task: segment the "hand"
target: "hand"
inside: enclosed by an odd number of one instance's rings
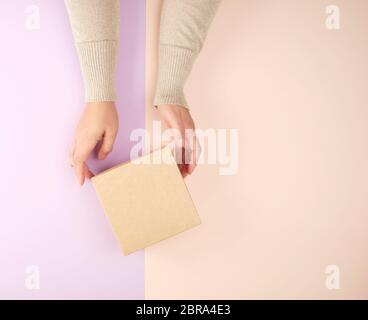
[[[180,141],[179,147],[181,152],[182,158],[178,165],[180,171],[183,177],[185,177],[189,174],[192,174],[196,166],[200,151],[200,147],[195,136],[195,125],[188,109],[178,105],[159,105],[158,109],[162,120],[168,129],[173,129],[178,132],[179,137],[175,137],[176,142]]]
[[[83,185],[86,178],[90,179],[93,175],[86,164],[86,162],[92,152],[98,144],[98,159],[103,160],[112,151],[114,142],[118,131],[118,117],[114,102],[95,102],[91,103],[87,103],[77,128],[75,137],[70,152],[70,162],[75,171],[78,180],[81,186]]]

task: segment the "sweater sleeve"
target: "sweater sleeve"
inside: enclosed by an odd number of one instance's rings
[[[120,11],[119,4],[119,0],[65,0],[65,4],[67,9],[78,54],[81,68],[85,91],[85,102],[115,101],[116,97],[115,90],[115,76],[117,49],[119,36],[119,18]]]
[[[161,17],[160,29],[159,62],[158,76],[154,104],[156,106],[167,104],[172,104],[179,105],[189,108],[183,91],[185,83],[191,71],[193,64],[202,47],[206,37],[208,29],[214,17],[221,0],[164,0]]]

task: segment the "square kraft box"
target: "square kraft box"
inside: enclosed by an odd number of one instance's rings
[[[166,147],[134,160],[109,169],[93,177],[92,182],[96,190],[99,199],[111,225],[114,233],[124,254],[124,256],[199,225],[201,221],[170,149]]]

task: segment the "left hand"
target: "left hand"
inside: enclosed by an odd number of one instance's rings
[[[180,171],[183,177],[185,177],[189,174],[192,174],[197,165],[198,157],[199,159],[200,148],[195,135],[195,125],[188,109],[182,106],[176,105],[159,105],[158,109],[162,120],[168,129],[175,129],[179,136],[175,140],[181,142],[179,146],[181,148],[182,158],[178,165]]]
[[[118,129],[118,116],[114,102],[91,102],[86,104],[85,108],[77,128],[75,137],[70,150],[70,161],[72,168],[73,166],[80,185],[84,185],[85,179],[90,179],[93,175],[86,163],[94,149],[98,146],[98,158],[103,161],[112,150]]]

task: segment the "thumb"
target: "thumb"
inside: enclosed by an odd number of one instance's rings
[[[116,136],[117,135],[110,132],[106,132],[104,136],[100,147],[98,153],[98,159],[100,160],[104,160],[107,156],[108,154],[112,152],[114,143]]]

